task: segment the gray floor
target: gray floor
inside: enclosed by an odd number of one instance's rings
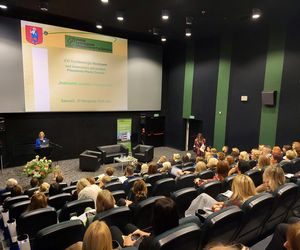
[[[79,158],[74,159],[59,161],[59,165],[63,173],[65,180],[69,185],[70,181],[79,179],[83,177],[96,176],[104,172],[105,168],[108,166],[114,166],[116,170],[115,175],[118,176],[123,176],[121,165],[115,164],[111,164],[103,165],[100,169],[95,172],[83,172],[79,170]],[[20,184],[24,189],[28,187],[31,178],[26,176],[22,171],[24,166],[15,167],[9,168],[4,169],[3,174],[0,174],[0,188],[5,187],[5,181],[9,178],[16,178]],[[167,156],[167,158],[171,158],[174,153],[178,153],[182,154],[186,152],[176,150],[172,148],[166,147],[157,147],[154,151],[154,161],[157,161],[160,156],[163,155]],[[45,181],[50,182],[52,175],[50,174]]]

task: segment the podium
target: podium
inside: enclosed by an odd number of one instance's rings
[[[52,146],[48,146],[48,147],[35,148],[35,150],[34,150],[36,154],[40,156],[40,158],[46,157],[48,160],[49,158],[50,157],[53,150],[53,147]]]

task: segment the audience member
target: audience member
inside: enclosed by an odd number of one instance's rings
[[[17,196],[22,195],[22,187],[19,185],[15,185],[11,190],[11,197],[16,197]]]
[[[251,249],[247,247],[242,245],[243,244],[235,244],[229,245],[231,244],[225,245],[221,243],[217,243],[213,242],[214,243],[210,243],[206,246],[205,246],[204,250],[249,250]]]
[[[102,174],[97,177],[100,179],[104,176],[110,176],[111,178],[114,177],[115,168],[113,167],[108,167],[105,169],[105,173]]]
[[[233,156],[229,155],[227,155],[225,159],[228,163],[229,165],[229,167],[230,169],[235,166],[235,162]]]
[[[50,183],[49,192],[49,196],[51,196],[59,194],[62,192],[62,189],[60,185],[58,185],[60,184],[56,182],[51,184]]]
[[[259,170],[261,171],[264,171],[266,167],[268,167],[270,164],[270,158],[264,155],[261,155],[258,160],[258,163],[256,167],[253,168]]]
[[[142,164],[141,168],[140,175],[143,176],[148,174],[148,170],[149,168],[148,164],[144,163],[145,164]]]
[[[106,175],[104,176],[100,179],[99,180],[99,188],[102,189],[106,184],[111,182],[112,178],[110,176]]]
[[[125,170],[125,174],[123,175],[127,178],[126,179],[123,183],[124,189],[127,191],[129,191],[129,182],[127,182],[131,179],[135,178],[134,173],[133,167],[131,166],[127,166]],[[148,172],[149,174],[149,169]]]
[[[285,155],[288,150],[292,150],[292,149],[291,145],[285,145],[282,147],[282,151],[284,155]]]
[[[30,186],[31,188],[38,187],[39,186],[39,182],[38,178],[34,177],[30,180]]]
[[[90,198],[94,200],[94,201],[96,204],[97,196],[100,190],[99,186],[92,184],[85,178],[82,178],[77,182],[76,189],[78,196],[78,200]]]
[[[148,190],[146,184],[144,180],[139,180],[135,181],[130,193],[129,198],[129,200],[126,200],[126,205],[134,212],[139,202],[143,201],[143,200],[147,199],[148,195]]]
[[[225,158],[229,153],[229,147],[227,146],[223,146],[222,148],[222,152],[225,154]]]
[[[12,178],[11,178],[7,180],[6,183],[6,187],[0,191],[0,194],[7,192],[10,192],[14,186],[18,185],[18,183],[16,179]]]
[[[92,186],[93,185],[96,183],[96,182],[94,177],[88,177],[86,178]]]
[[[64,178],[61,174],[56,177],[56,182],[58,183],[62,183],[64,179]]]
[[[286,151],[284,158],[285,161],[291,161],[296,158],[296,154],[295,151],[291,150],[287,150],[289,151]]]
[[[248,161],[240,160],[239,161],[237,165],[229,170],[228,176],[230,176],[235,173],[239,174],[243,174],[249,170],[250,170],[250,166]]]
[[[282,154],[282,151],[280,147],[278,146],[274,146],[272,149],[271,155],[272,154]]]
[[[222,152],[218,152],[217,154],[217,158],[220,162],[221,161],[225,160],[225,154]]]
[[[249,155],[246,151],[242,151],[241,153],[240,151],[239,158],[239,162],[241,160],[245,161],[249,161]]]
[[[263,184],[262,184],[256,188],[256,191],[259,193],[267,191],[268,192],[274,192],[278,187],[282,186],[285,182],[285,177],[283,169],[278,165],[269,165],[265,170],[263,174]]]
[[[206,170],[207,170],[207,168],[205,162],[201,161],[200,161],[196,164],[195,169],[194,173],[196,177],[197,176],[202,172]]]
[[[40,186],[38,191],[36,192],[41,193],[45,193],[43,194],[48,193],[50,186],[50,184],[46,182],[43,182]]]
[[[162,167],[159,171],[162,173],[169,173],[170,172],[172,167],[170,162],[168,160],[166,163],[165,161],[162,165]]]
[[[241,207],[244,202],[256,194],[255,185],[250,177],[242,174],[241,174],[234,177],[232,184],[232,193],[231,198],[224,202],[219,202],[214,199],[205,193],[200,194],[199,196],[194,199],[189,207],[185,212],[185,217],[195,215],[195,212],[200,209],[209,214],[212,211],[217,211],[223,208],[234,205]]]
[[[27,209],[27,211],[31,211],[42,208],[45,208],[49,205],[48,204],[47,198],[44,193],[40,192],[41,193],[37,193],[32,196],[31,199],[30,203]]]
[[[158,167],[157,164],[153,163],[151,163],[148,168],[148,175],[156,174],[157,172]]]
[[[167,157],[163,155],[164,156],[160,156],[159,161],[158,159],[157,164],[162,164],[167,161]]]
[[[261,154],[269,158],[271,157],[271,151],[272,151],[270,146],[268,145],[264,145],[262,148]]]
[[[207,164],[207,168],[213,170],[215,170],[217,166],[218,160],[217,159],[212,157],[212,158],[209,159]]]
[[[271,157],[270,163],[272,164],[270,165],[276,165],[280,163],[283,159],[283,155],[280,153],[281,154],[273,153]]]
[[[259,161],[258,160],[260,156],[260,152],[261,153],[258,149],[252,149],[251,151],[251,155],[250,156],[251,160],[255,161]]]
[[[190,160],[188,156],[187,155],[183,155],[182,158],[182,163],[186,163],[190,162]]]
[[[179,164],[181,164],[182,163],[180,154],[176,153],[172,155],[174,156],[173,157],[171,161],[170,161],[172,165]]]

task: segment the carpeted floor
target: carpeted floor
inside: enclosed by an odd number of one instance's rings
[[[64,177],[64,182],[70,183],[72,180],[76,180],[82,178],[82,177],[95,176],[102,174],[107,166],[112,166],[116,168],[115,175],[118,176],[123,176],[122,168],[120,164],[109,164],[101,166],[96,172],[82,172],[79,168],[79,158],[61,161],[58,162],[61,170],[62,170]],[[29,184],[31,178],[26,176],[22,171],[24,166],[17,166],[19,167],[6,168],[0,176],[0,188],[5,187],[5,181],[9,178],[13,178],[17,179],[19,183],[24,189],[28,188]],[[174,153],[178,153],[182,154],[186,152],[182,151],[179,151],[175,149],[167,147],[157,147],[154,151],[154,157],[153,161],[157,161],[160,156],[163,155],[167,156],[167,158],[171,158]],[[52,175],[49,175],[45,181],[50,182]],[[55,161],[54,165],[57,163]]]

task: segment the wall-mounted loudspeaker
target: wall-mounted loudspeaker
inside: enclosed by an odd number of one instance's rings
[[[277,91],[262,91],[262,105],[273,107],[277,105],[276,104]]]

